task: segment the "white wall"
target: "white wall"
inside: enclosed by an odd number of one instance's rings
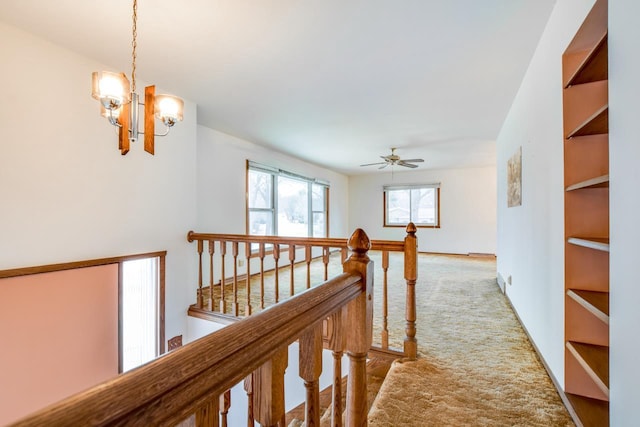
[[[166,250],[166,338],[182,333],[186,330],[185,311],[190,297],[183,291],[185,284],[195,281],[191,247],[186,241],[186,232],[195,226],[196,185],[196,109],[194,104],[185,102],[185,121],[176,126],[167,138],[156,138],[156,156],[150,156],[142,150],[142,143],[137,143],[125,157],[119,154],[116,131],[99,113],[99,104],[91,96],[91,72],[109,68],[15,28],[0,24],[0,56],[2,60],[0,79],[3,83],[0,111],[1,147],[0,158],[0,269],[5,269]]]
[[[497,151],[498,179],[498,271],[505,279],[512,275],[512,284],[507,286],[506,292],[539,350],[558,381],[564,384],[564,224],[562,94],[561,58],[564,51],[593,5],[594,0],[558,0],[517,95],[499,134]],[[506,169],[507,160],[522,146],[522,206],[507,208]]]
[[[640,229],[637,218],[640,211],[640,194],[638,187],[640,180],[640,144],[638,131],[640,88],[638,77],[640,73],[640,27],[637,20],[640,15],[640,3],[636,0],[609,0],[609,30],[610,178],[610,233],[611,241],[610,264],[610,345],[611,426],[632,426],[638,423],[637,408],[640,401],[638,358],[640,351],[640,342],[637,338],[640,321],[640,291],[638,271],[638,251],[637,246],[640,241]]]
[[[349,183],[349,229],[362,228],[371,239],[402,240],[406,234],[405,229],[396,227],[383,227],[383,185],[394,184],[441,183],[440,196],[440,229],[419,228],[417,232],[419,251],[447,253],[496,253],[496,172],[495,167],[431,170],[362,175],[351,177]]]
[[[330,182],[330,237],[348,237],[352,232],[347,227],[348,178],[344,175],[319,167],[209,128],[198,126],[198,226],[196,231],[203,232],[244,234],[246,230],[246,204],[245,197],[246,159],[270,166],[279,168],[305,176],[324,180]]]

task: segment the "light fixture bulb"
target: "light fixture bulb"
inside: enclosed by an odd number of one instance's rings
[[[122,74],[106,71],[94,72],[92,75],[93,82],[92,95],[95,99],[99,100],[104,108],[108,110],[117,110],[122,104],[130,101],[129,94],[129,86],[127,78]]]
[[[160,120],[168,127],[172,127],[177,122],[183,120],[183,116],[184,104],[183,100],[175,96],[162,94],[162,95],[155,95],[155,116]]]

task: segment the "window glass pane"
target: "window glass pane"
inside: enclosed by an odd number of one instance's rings
[[[415,224],[436,224],[435,188],[422,188],[420,189],[411,189],[412,206],[411,219]]]
[[[321,185],[312,184],[312,211],[317,212],[325,212],[325,201],[326,187]]]
[[[270,211],[249,211],[249,234],[254,235],[274,235],[273,226],[273,213]]]
[[[410,217],[410,190],[390,190],[386,192],[387,196],[387,224],[408,224]]]
[[[305,182],[280,176],[278,179],[278,203],[277,207],[278,235],[284,236],[307,237],[309,233],[308,222],[308,184]]]
[[[271,174],[253,170],[249,170],[248,198],[249,208],[265,208],[267,209],[272,208],[272,185]]]
[[[318,212],[313,212],[313,237],[326,237],[326,229],[325,214],[323,211],[322,213]]]
[[[122,372],[127,371],[143,364],[157,357],[158,343],[158,290],[159,286],[158,269],[158,258],[147,258],[143,259],[126,261],[122,263],[123,274],[122,291]]]

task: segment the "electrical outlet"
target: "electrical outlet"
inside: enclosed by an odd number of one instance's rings
[[[239,267],[243,267],[245,262],[243,259],[240,259],[238,262]]]

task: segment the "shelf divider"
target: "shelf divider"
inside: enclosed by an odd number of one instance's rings
[[[580,246],[602,251],[609,252],[609,238],[603,238],[581,237],[568,237],[568,243],[573,245]]]
[[[609,397],[609,351],[608,347],[598,346],[594,345],[568,341],[566,347],[583,369],[605,396]]]
[[[567,295],[600,320],[609,326],[609,294],[606,292],[601,292],[572,289],[568,289]]]
[[[609,187],[609,174],[588,179],[574,184],[567,187],[565,191],[570,192],[568,191],[573,191],[581,189],[590,188],[604,188]]]
[[[570,76],[565,86],[567,88],[573,85],[608,79],[608,32],[605,31],[597,43],[596,43],[576,69],[573,75]]]
[[[567,135],[567,140],[575,137],[608,133],[608,104],[601,107],[583,122]]]

